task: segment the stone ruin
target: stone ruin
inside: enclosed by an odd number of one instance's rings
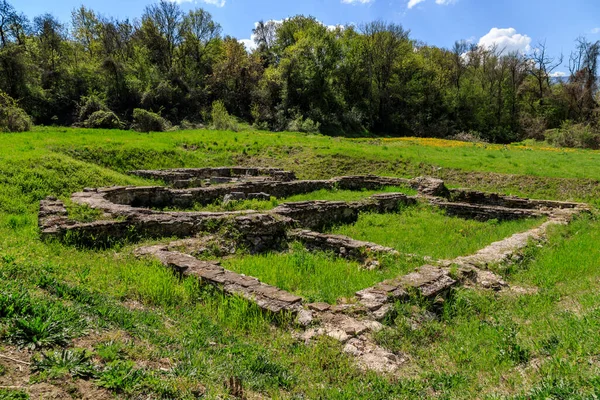
[[[371,333],[385,328],[381,323],[396,301],[407,301],[414,295],[435,301],[443,298],[454,287],[459,285],[480,287],[492,290],[510,290],[502,278],[489,270],[489,266],[513,262],[532,241],[542,241],[549,226],[568,223],[576,214],[589,210],[587,204],[529,199],[463,189],[448,189],[442,180],[424,177],[408,179],[368,175],[338,177],[326,180],[296,180],[294,173],[272,168],[225,167],[217,168],[133,171],[132,175],[161,180],[172,186],[88,188],[71,196],[72,202],[103,211],[104,219],[88,223],[81,223],[71,220],[63,203],[55,198],[47,198],[40,203],[39,225],[42,238],[59,240],[88,246],[109,245],[115,241],[142,238],[180,238],[174,242],[141,248],[136,251],[137,256],[153,257],[183,276],[192,276],[229,294],[243,297],[269,313],[292,313],[304,330],[299,339],[307,341],[318,335],[327,335],[344,343],[344,351],[355,356],[361,367],[384,372],[395,371],[406,359],[381,348],[373,341]],[[378,268],[377,259],[386,255],[398,255],[397,251],[391,248],[338,235],[329,235],[318,232],[328,226],[354,223],[362,212],[390,213],[395,211],[402,205],[411,205],[424,202],[443,209],[449,215],[480,220],[546,217],[546,221],[538,227],[491,244],[473,255],[432,262],[406,275],[385,281],[357,292],[354,297],[335,305],[320,303],[307,304],[301,297],[264,283],[255,278],[224,269],[217,261],[203,261],[195,257],[212,241],[226,253],[232,253],[239,245],[253,253],[285,249],[288,242],[297,241],[309,249],[325,250],[345,258],[365,263],[365,268]],[[360,201],[308,201],[284,203],[268,211],[249,210],[226,212],[160,211],[166,207],[191,208],[196,204],[207,205],[230,198],[282,198],[324,189],[376,190],[388,186],[409,186],[418,192],[413,196],[397,193],[376,194]]]

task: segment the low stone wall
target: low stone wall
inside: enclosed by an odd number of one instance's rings
[[[296,180],[295,173],[276,168],[244,167],[218,167],[216,168],[199,168],[177,169],[155,170],[140,170],[130,171],[129,174],[145,178],[159,180],[178,188],[202,186],[207,179],[210,183],[211,178],[227,178],[222,181],[227,182],[237,179],[242,180],[254,178],[258,178],[263,180],[286,181],[291,181]]]
[[[528,209],[524,209],[510,208],[498,206],[493,206],[477,204],[461,203],[442,201],[435,199],[431,203],[441,209],[445,210],[446,214],[451,216],[455,216],[467,219],[473,219],[481,221],[486,221],[492,219],[496,219],[501,221],[540,217],[544,214],[538,210]]]
[[[310,201],[286,203],[274,209],[270,212],[287,217],[295,221],[299,227],[318,230],[331,226],[354,223],[362,212],[373,212],[386,213],[398,210],[401,205],[407,205],[416,204],[416,199],[399,193],[389,193],[391,194],[374,195],[364,200],[355,202],[317,201]]]
[[[334,178],[329,180],[309,180],[282,182],[266,181],[243,182],[231,185],[224,185],[185,189],[175,189],[159,186],[137,187],[117,187],[94,189],[88,189],[81,193],[75,193],[72,197],[74,202],[84,202],[95,208],[110,208],[110,203],[140,208],[163,208],[167,207],[190,208],[195,204],[207,205],[222,200],[228,194],[236,192],[248,195],[255,193],[264,193],[277,198],[284,198],[296,195],[309,193],[320,190],[332,190],[336,189],[353,190],[375,190],[388,186],[409,186],[426,190],[426,186],[406,179],[368,176],[354,176]]]
[[[307,342],[317,335],[328,335],[343,343],[345,352],[354,356],[363,368],[392,372],[407,360],[378,346],[370,334],[384,328],[378,321],[385,317],[395,301],[403,301],[417,295],[435,302],[457,285],[476,286],[496,290],[504,289],[508,286],[501,277],[485,268],[497,264],[513,262],[531,241],[542,241],[548,227],[554,224],[568,223],[573,216],[589,208],[584,204],[533,200],[465,190],[448,190],[441,180],[426,178],[406,179],[368,176],[354,176],[315,181],[250,181],[237,184],[180,190],[161,187],[121,187],[85,190],[72,196],[74,202],[102,210],[116,219],[84,224],[69,220],[64,204],[55,198],[48,198],[40,203],[39,224],[42,237],[53,237],[92,246],[137,235],[147,237],[170,237],[189,238],[199,234],[213,232],[220,242],[235,245],[223,247],[225,252],[239,244],[254,252],[284,248],[287,241],[298,240],[307,247],[332,251],[341,256],[363,261],[372,255],[397,254],[394,249],[337,235],[328,235],[312,231],[331,225],[355,222],[361,212],[393,212],[401,206],[423,201],[443,209],[450,215],[484,220],[493,218],[501,220],[545,216],[549,220],[538,227],[492,244],[472,255],[422,266],[409,274],[385,281],[356,292],[354,299],[340,299],[337,305],[318,303],[304,305],[302,298],[250,277],[224,269],[216,262],[202,261],[173,249],[205,246],[207,242],[199,239],[140,248],[137,255],[155,257],[164,265],[185,276],[192,276],[229,294],[243,297],[255,303],[265,312],[297,314],[297,323],[307,328],[299,337]],[[143,207],[189,207],[196,203],[208,204],[233,192],[244,195],[263,192],[280,198],[321,189],[372,189],[397,185],[414,187],[420,195],[411,197],[398,193],[377,194],[361,201],[349,202],[309,201],[283,204],[268,212],[247,211],[223,213],[197,212],[162,212]],[[185,170],[173,170],[177,173],[185,174]]]
[[[365,262],[372,257],[378,257],[384,255],[398,255],[399,253],[395,249],[383,246],[373,243],[356,240],[342,235],[330,235],[308,230],[293,230],[288,233],[288,239],[299,241],[307,248],[313,250],[317,250],[330,251],[339,256],[361,262]]]
[[[88,189],[72,195],[72,201],[103,211],[117,220],[80,224],[69,220],[64,209],[55,198],[41,202],[40,227],[43,236],[80,238],[82,242],[92,242],[84,238],[105,238],[105,242],[127,238],[134,238],[132,234],[147,237],[170,237],[187,238],[202,232],[217,232],[227,223],[229,229],[240,237],[249,238],[244,245],[255,251],[280,247],[286,230],[292,227],[314,230],[319,230],[332,225],[354,223],[362,211],[384,213],[396,211],[400,205],[410,205],[420,201],[427,201],[453,215],[481,220],[494,219],[504,220],[549,215],[556,209],[580,207],[577,203],[567,203],[531,200],[471,191],[447,191],[442,181],[428,178],[418,178],[411,180],[366,175],[333,178],[328,180],[278,182],[247,182],[239,184],[187,189],[174,189],[163,187],[117,187],[97,189]],[[189,207],[198,202],[210,203],[229,194],[234,190],[239,195],[249,195],[260,192],[282,197],[324,189],[342,188],[355,190],[362,188],[374,189],[392,185],[411,185],[421,193],[413,198],[399,193],[387,193],[374,195],[364,200],[353,202],[309,201],[283,204],[268,212],[247,211],[214,213],[208,212],[166,212],[150,209],[145,207]],[[452,197],[473,201],[473,203],[453,202],[443,197],[434,197],[433,194],[448,194]],[[514,205],[527,207],[521,208],[504,207]],[[44,221],[52,221],[52,228]]]
[[[554,201],[544,200],[534,200],[513,196],[509,196],[493,193],[488,193],[464,189],[451,189],[449,192],[449,198],[454,202],[476,204],[522,209],[571,209],[583,206],[581,203]]]
[[[288,312],[295,313],[299,311],[302,305],[302,298],[280,289],[260,282],[258,279],[239,274],[225,269],[216,263],[212,262],[201,261],[191,256],[182,253],[165,251],[159,246],[141,248],[137,254],[141,256],[152,256],[157,258],[162,264],[171,268],[183,276],[193,276],[208,284],[214,285],[227,294],[240,296],[254,302],[263,310],[274,313]]]

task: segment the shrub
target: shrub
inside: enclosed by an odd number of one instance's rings
[[[525,114],[521,116],[519,123],[526,139],[544,140],[544,133],[547,129],[547,125],[545,119],[541,117],[535,117],[528,114]]]
[[[109,111],[108,107],[104,103],[96,94],[90,94],[92,95],[82,97],[79,104],[78,117],[78,121],[82,123],[86,123],[89,118],[95,113],[102,111]]]
[[[182,120],[178,128],[180,130],[192,130],[203,129],[205,128],[204,124],[191,122],[186,119]]]
[[[17,105],[16,101],[5,93],[0,91],[0,130],[7,132],[22,132],[31,130],[32,124],[31,118],[27,114],[26,112]]]
[[[596,129],[589,125],[583,124],[574,124],[570,121],[565,121],[559,129],[547,131],[546,136],[546,140],[554,146],[563,147],[595,149],[600,149],[600,132]]]
[[[449,137],[449,139],[459,141],[475,143],[479,143],[486,142],[481,138],[481,134],[475,131],[471,131],[467,132],[460,132],[454,135]]]
[[[117,115],[111,111],[99,110],[90,115],[90,117],[82,124],[87,128],[110,129],[122,129],[123,125]]]
[[[235,120],[228,112],[222,100],[219,100],[214,102],[213,101],[211,113],[212,121],[214,129],[223,130],[238,131],[238,126]]]
[[[295,119],[289,122],[287,129],[289,131],[297,132],[314,133],[319,133],[320,126],[320,122],[315,122],[309,118],[304,119],[300,114]]]
[[[168,121],[167,121],[158,114],[142,109],[137,108],[133,112],[133,124],[132,128],[139,132],[161,132],[165,131],[171,127]]]

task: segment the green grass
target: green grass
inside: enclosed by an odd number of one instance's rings
[[[245,300],[225,296],[190,279],[180,279],[154,262],[133,258],[131,245],[96,252],[39,240],[37,222],[38,201],[49,194],[66,200],[72,192],[95,186],[153,184],[157,183],[123,174],[129,169],[237,165],[275,166],[293,170],[302,178],[328,178],[332,176],[369,173],[408,177],[427,174],[445,178],[449,184],[552,199],[583,199],[596,202],[600,197],[600,153],[592,151],[550,151],[531,145],[531,149],[473,146],[450,147],[445,141],[432,147],[423,142],[342,139],[290,133],[193,131],[143,134],[122,131],[40,128],[28,134],[0,134],[0,336],[3,345],[16,338],[23,347],[31,343],[31,332],[49,332],[42,324],[20,324],[16,320],[60,321],[58,330],[36,342],[45,347],[60,346],[65,339],[69,350],[80,346],[71,339],[92,341],[93,386],[104,386],[123,398],[229,398],[224,383],[235,377],[240,380],[248,398],[314,399],[505,398],[540,399],[594,398],[600,396],[600,263],[600,222],[592,217],[582,218],[569,227],[556,227],[544,249],[532,248],[520,264],[499,270],[512,286],[537,287],[537,291],[497,293],[470,289],[457,289],[436,314],[422,304],[397,305],[395,314],[386,321],[391,329],[377,337],[383,346],[408,354],[410,362],[393,377],[360,370],[337,342],[326,337],[308,345],[295,340],[290,319],[269,317]],[[466,238],[459,232],[446,233],[447,217],[425,213],[445,223],[415,220],[414,226],[437,227],[429,241],[412,243],[427,255],[448,256]],[[469,241],[486,243],[511,232],[514,227],[478,225],[469,231]],[[336,261],[325,254],[272,255],[268,263],[283,257],[294,268],[294,257],[304,257],[309,268],[331,267]],[[62,356],[48,364],[49,371],[76,373],[76,366],[89,361]],[[383,244],[388,236],[411,240],[409,229],[387,230],[372,225],[364,231],[380,232]],[[336,271],[350,270],[364,279],[376,278],[351,263],[341,263]],[[2,390],[0,398],[27,398],[25,391]],[[324,288],[313,295],[336,298],[338,288]],[[59,384],[37,371],[31,381]],[[75,210],[83,221],[98,217],[91,211]],[[36,349],[34,353],[62,351],[58,349]],[[449,239],[442,242],[429,242],[440,236]]]
[[[384,193],[403,193],[409,195],[415,195],[417,191],[408,187],[392,186],[384,187],[379,190],[328,190],[324,189],[304,194],[296,195],[279,199],[273,197],[269,200],[247,200],[231,201],[227,203],[218,202],[208,205],[203,205],[196,203],[192,208],[184,209],[188,211],[209,211],[213,212],[236,211],[248,210],[263,211],[272,209],[284,203],[316,200],[337,201],[356,201],[363,200],[375,194]],[[181,209],[169,207],[164,210],[179,210]],[[78,210],[78,215],[84,213]]]
[[[533,248],[524,261],[508,275],[512,284],[538,288],[529,295],[499,294],[462,289],[458,290],[444,307],[439,318],[419,323],[417,330],[411,323],[415,318],[415,306],[398,305],[398,316],[388,323],[394,329],[378,335],[379,343],[396,351],[405,351],[416,356],[418,374],[433,371],[444,374],[448,379],[440,389],[454,398],[486,397],[496,393],[527,399],[548,399],[595,398],[600,392],[598,357],[600,320],[599,267],[597,262],[600,252],[593,244],[600,239],[600,222],[593,218],[584,217],[567,227],[556,227],[549,239],[549,245],[543,248]]]
[[[291,196],[281,200],[280,203],[289,202],[296,202],[314,200],[341,201],[357,201],[365,199],[375,194],[388,193],[402,193],[411,196],[417,194],[416,190],[408,187],[396,186],[383,187],[379,190],[361,190],[357,191],[345,190],[321,190],[305,194]]]
[[[365,270],[361,264],[345,260],[336,256],[322,252],[310,252],[306,250],[298,243],[294,243],[288,253],[272,253],[257,255],[250,255],[237,258],[227,259],[222,263],[225,268],[250,276],[257,277],[262,281],[288,291],[298,294],[310,302],[320,301],[335,304],[338,299],[353,296],[356,291],[369,287],[384,280],[402,275],[423,264],[423,260],[397,257],[384,259],[380,269],[374,270]]]
[[[345,235],[360,240],[376,243],[394,248],[402,253],[422,256],[430,256],[436,259],[449,259],[464,255],[471,254],[493,242],[503,239],[515,233],[524,231],[541,224],[541,219],[527,219],[501,222],[494,220],[483,222],[447,216],[442,211],[431,206],[420,205],[401,209],[399,213],[389,214],[366,213],[361,215],[355,224],[338,226],[331,229],[330,233]]]

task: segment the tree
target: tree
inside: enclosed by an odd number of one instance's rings
[[[161,61],[166,71],[169,71],[173,65],[175,49],[181,39],[180,32],[183,13],[181,9],[177,3],[165,0],[161,0],[159,3],[146,7],[145,11],[142,18],[143,24],[143,28],[146,34],[146,45],[150,48],[155,51],[156,58]]]
[[[591,42],[582,37],[577,40],[577,46],[575,51],[571,54],[570,61],[570,66],[571,74],[567,88],[570,99],[572,113],[574,111],[578,120],[595,123],[598,122],[593,118],[593,114],[598,105],[595,98],[598,88],[598,58],[600,55],[600,41]]]
[[[553,71],[563,63],[563,54],[556,58],[551,57],[547,54],[546,41],[543,42],[539,42],[537,46],[529,56],[530,61],[528,71],[536,80],[538,89],[538,99],[543,102],[545,92],[550,86],[550,78]]]
[[[88,9],[82,5],[81,7],[72,11],[72,36],[78,43],[82,45],[85,51],[89,53],[90,57],[93,57],[95,52],[94,47],[95,42],[99,39],[100,33],[100,27],[101,25],[93,10]]]

